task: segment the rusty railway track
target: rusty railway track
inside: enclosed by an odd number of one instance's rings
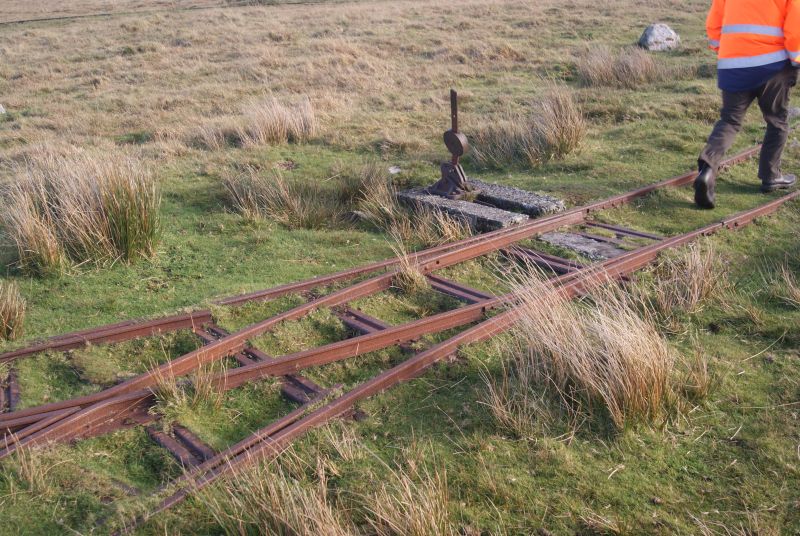
[[[90,344],[115,342],[181,329],[192,329],[205,346],[123,383],[88,396],[0,414],[0,430],[6,435],[0,444],[0,459],[9,455],[19,448],[80,439],[135,425],[147,425],[149,437],[171,452],[187,470],[173,485],[172,492],[155,510],[135,521],[135,526],[245,463],[273,456],[309,429],[339,417],[357,416],[356,403],[400,382],[413,378],[463,345],[480,341],[510,328],[518,318],[513,295],[495,296],[440,277],[432,272],[499,250],[508,257],[552,270],[554,291],[569,297],[579,296],[594,281],[621,279],[651,262],[660,252],[725,228],[737,228],[799,196],[800,191],[684,235],[665,237],[590,220],[593,213],[625,204],[660,188],[677,187],[691,182],[697,174],[689,173],[595,203],[519,225],[413,254],[410,258],[427,277],[433,289],[464,302],[461,307],[393,327],[347,305],[354,300],[389,289],[398,270],[399,259],[390,259],[325,276],[217,301],[221,305],[235,305],[318,289],[333,284],[365,277],[349,286],[329,293],[231,334],[215,324],[210,311],[203,310],[147,321],[128,321],[55,337],[33,346],[0,355],[0,362],[11,361],[43,351],[58,351]],[[226,391],[265,377],[281,377],[283,395],[299,407],[235,445],[217,454],[185,428],[170,423],[170,435],[151,425],[159,418],[149,411],[155,403],[154,388],[159,378],[184,376],[202,365],[231,356],[240,365],[215,376],[217,388]],[[428,334],[469,326],[457,335],[417,354],[344,394],[330,400],[331,392],[298,374],[302,371],[396,345],[411,353],[408,343]],[[268,356],[247,342],[287,320],[296,320],[319,308],[331,308],[355,337],[279,357]],[[588,266],[519,246],[515,243],[555,229],[580,225],[587,235],[631,246],[630,238],[648,242],[618,257]],[[758,146],[727,160],[727,165],[736,164],[758,152]],[[615,238],[591,234],[596,228],[612,234]],[[489,318],[486,313],[495,308],[502,311]]]

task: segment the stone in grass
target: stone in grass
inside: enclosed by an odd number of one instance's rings
[[[553,196],[531,192],[517,188],[485,182],[471,178],[470,183],[479,191],[478,200],[485,202],[502,209],[521,212],[534,218],[563,211],[566,209],[563,201]]]
[[[400,201],[410,206],[442,211],[454,217],[466,221],[472,229],[480,232],[491,231],[521,223],[529,219],[527,215],[508,211],[493,207],[467,201],[450,199],[425,193],[423,188],[417,188],[397,193]]]
[[[602,261],[610,258],[614,258],[626,253],[627,251],[608,243],[595,240],[577,234],[564,232],[551,232],[540,235],[540,239],[552,245],[563,247],[577,252],[591,260]]]
[[[0,104],[0,115],[3,115],[7,113],[5,108],[4,108],[2,104]]]
[[[638,41],[639,46],[650,51],[666,51],[676,49],[680,44],[680,38],[678,34],[667,25],[662,23],[655,23],[647,27]]]

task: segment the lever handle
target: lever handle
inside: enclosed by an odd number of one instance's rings
[[[457,93],[453,88],[450,91],[451,115],[451,131],[458,133],[458,120],[457,97]]]

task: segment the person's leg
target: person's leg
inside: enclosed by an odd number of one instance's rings
[[[789,95],[791,88],[797,83],[797,71],[788,65],[784,70],[777,74],[759,90],[758,102],[767,126],[760,157],[758,177],[762,180],[762,187],[768,187],[779,182],[783,176],[781,169],[781,157],[789,135],[788,116]]]
[[[742,122],[748,108],[756,96],[756,92],[732,92],[722,91],[722,98],[723,102],[720,119],[716,124],[699,158],[698,163],[699,172],[694,182],[695,202],[700,208],[711,209],[715,207],[715,191],[716,175],[720,164],[725,154],[733,143],[737,134],[741,128]]]
[[[743,119],[750,105],[757,96],[756,92],[734,92],[722,91],[722,107],[719,120],[715,125],[699,158],[698,164],[701,169],[706,166],[710,167],[714,174],[718,170],[720,163],[731,146],[741,128]]]

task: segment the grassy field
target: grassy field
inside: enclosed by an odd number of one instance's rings
[[[468,158],[464,165],[472,176],[559,196],[575,206],[691,169],[719,108],[712,57],[702,32],[707,1],[454,1],[441,8],[419,1],[240,6],[236,3],[84,0],[55,7],[49,2],[8,2],[0,18],[0,124],[0,184],[13,184],[31,154],[78,148],[110,160],[131,157],[150,169],[160,188],[160,241],[150,259],[73,265],[61,275],[30,275],[14,267],[16,248],[0,234],[1,282],[15,283],[28,304],[23,341],[129,318],[155,316],[208,304],[216,298],[328,273],[393,255],[392,242],[386,233],[344,220],[297,230],[269,219],[246,220],[231,207],[223,179],[251,168],[281,175],[294,184],[332,184],[366,164],[400,167],[397,185],[429,184],[445,154],[440,135],[449,126],[447,89],[457,87],[461,97],[461,127],[468,136],[498,121],[529,113],[555,79],[567,85],[586,118],[588,131],[578,151],[545,163],[512,162],[487,168]],[[326,530],[306,524],[308,533],[426,534],[435,528],[466,534],[795,534],[800,526],[800,308],[778,289],[784,272],[800,274],[800,208],[796,202],[766,221],[712,238],[727,283],[723,292],[691,312],[677,314],[664,334],[681,359],[704,358],[709,393],[658,420],[616,430],[606,417],[587,414],[578,426],[563,412],[535,434],[521,435],[499,424],[489,408],[486,378],[500,377],[508,338],[466,348],[459,358],[361,405],[367,419],[313,432],[257,480],[278,482],[264,508],[294,502],[313,512],[333,504]],[[131,487],[150,493],[181,469],[138,428],[3,461],[0,477],[0,533],[90,534],[98,520],[111,520],[94,533],[107,533],[121,515],[140,511],[147,503]],[[26,359],[18,364],[23,407],[95,391],[196,347],[191,334],[178,335]],[[718,187],[718,210],[696,211],[687,189],[660,192],[629,207],[602,214],[605,219],[664,234],[687,231],[763,202],[752,161],[725,173]],[[220,402],[192,406],[164,403],[161,409],[221,449],[291,408],[278,396],[279,383],[266,381],[239,389]],[[662,75],[628,87],[585,85],[579,67],[588,49],[628,47],[654,21],[668,22],[682,35],[682,48],[653,57]],[[237,528],[247,506],[236,512],[225,490],[259,497],[252,478],[224,484],[147,524],[140,534],[231,534],[281,531],[261,518]],[[289,107],[309,101],[317,124],[307,139],[277,143],[252,141],[252,118],[273,98]],[[326,310],[254,340],[265,352],[284,353],[343,338],[343,326]],[[381,504],[402,504],[402,483],[412,481],[444,510],[428,514],[440,521],[420,529],[375,527]],[[393,290],[355,304],[392,324],[421,317],[456,305],[428,291],[409,297]],[[350,387],[403,358],[392,349],[308,372],[320,384]],[[274,302],[216,311],[224,327],[234,330],[299,302],[296,295]],[[449,276],[477,287],[497,290],[496,265],[474,261],[449,270]],[[735,148],[753,145],[764,130],[754,109]],[[99,17],[11,25],[3,21],[111,12]],[[791,172],[800,162],[800,151],[793,135],[784,163]],[[21,343],[0,341],[0,352]],[[407,510],[398,517],[425,517]]]

